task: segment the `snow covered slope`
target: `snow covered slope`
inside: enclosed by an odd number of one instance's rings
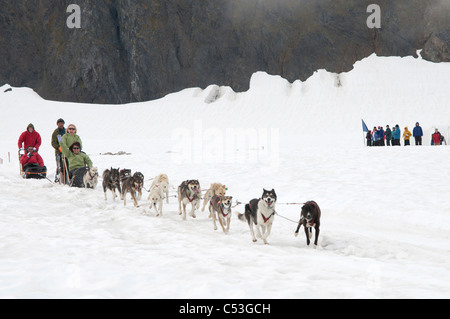
[[[337,75],[320,70],[306,81],[290,83],[279,77],[257,72],[252,76],[249,92],[237,93],[226,87],[190,88],[155,101],[124,105],[92,105],[45,101],[27,88],[0,87],[0,157],[4,159],[0,169],[0,297],[27,298],[122,298],[126,297],[159,298],[449,298],[450,170],[450,148],[429,146],[431,131],[437,126],[447,137],[450,120],[448,81],[450,64],[435,64],[419,59],[372,56],[357,63],[351,72]],[[55,167],[50,138],[59,117],[77,125],[85,150],[100,171],[112,167],[128,168],[144,173],[147,187],[158,173],[167,173],[174,188],[187,179],[199,179],[204,190],[213,182],[225,183],[231,196],[243,203],[261,195],[263,187],[275,189],[278,195],[277,215],[268,245],[252,243],[248,226],[233,217],[229,235],[214,230],[207,213],[198,212],[196,219],[180,220],[176,198],[163,206],[164,216],[156,218],[144,194],[139,209],[109,197],[105,202],[100,182],[95,190],[73,189],[43,181],[22,180],[18,175],[17,138],[29,123],[33,123],[43,138],[42,154],[53,180]],[[412,127],[417,120],[425,130],[424,146],[371,148],[364,147],[361,119],[370,127],[388,124]],[[294,233],[301,205],[284,205],[312,200],[316,200],[322,209],[322,225],[318,248],[307,247],[303,233],[296,239]],[[120,151],[132,153],[128,155],[103,155]],[[243,212],[243,204],[234,209]]]

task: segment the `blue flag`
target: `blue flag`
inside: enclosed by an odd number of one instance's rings
[[[363,132],[368,132],[369,131],[367,126],[364,121],[365,120],[362,120],[362,124]]]

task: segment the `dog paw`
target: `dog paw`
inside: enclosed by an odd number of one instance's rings
[[[294,236],[297,237],[298,237],[299,232],[298,234],[298,232],[295,232]]]
[[[253,242],[257,242],[257,239],[253,238],[255,239],[252,239]]]

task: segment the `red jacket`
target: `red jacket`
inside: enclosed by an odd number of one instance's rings
[[[27,147],[32,146],[36,148],[36,151],[38,151],[41,144],[41,137],[39,133],[34,130],[30,134],[29,131],[24,131],[20,136],[18,141],[18,145],[19,149],[23,147],[24,148],[26,149]]]
[[[44,162],[42,158],[38,153],[34,152],[32,153],[31,154],[29,158],[27,155],[28,154],[23,155],[20,161],[22,165],[22,167],[27,164],[32,164],[36,163],[40,165],[42,167],[44,166]]]
[[[441,135],[438,131],[437,133],[435,133],[432,135],[433,143],[436,145],[441,143],[440,137],[441,139]]]

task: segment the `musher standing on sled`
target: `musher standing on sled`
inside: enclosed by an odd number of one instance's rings
[[[31,122],[27,127],[27,130],[22,133],[19,138],[18,143],[18,147],[20,150],[24,150],[26,148],[30,147],[30,146],[34,148],[34,151],[38,152],[41,145],[41,138],[40,134],[36,131],[35,130],[34,126]]]
[[[62,137],[66,132],[65,128],[64,127],[65,121],[61,118],[57,120],[57,126],[58,126],[54,131],[52,135],[51,142],[52,147],[55,149],[56,169],[55,182],[56,183],[60,182],[60,177],[61,169],[62,171],[64,166],[63,163],[63,158],[60,145],[60,141],[62,141]]]
[[[77,142],[79,143],[81,148],[83,147],[81,139],[79,135],[77,135],[77,129],[75,125],[73,124],[69,124],[67,130],[66,134],[62,137],[62,142],[61,140],[60,145],[63,149],[63,146],[68,149],[73,143]]]
[[[77,135],[77,130],[75,125],[73,124],[69,124],[66,131],[60,142],[60,144],[61,150],[63,154],[63,158],[65,158],[63,169],[64,169],[64,175],[67,179],[63,182],[66,184],[68,183],[68,179],[69,171],[72,170],[66,154],[63,149],[69,149],[69,148],[73,143],[78,142],[80,145],[80,149],[82,148],[82,144],[81,139],[79,135]]]

